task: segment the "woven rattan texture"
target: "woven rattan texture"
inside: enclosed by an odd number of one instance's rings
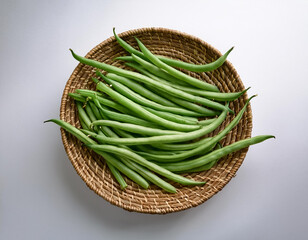
[[[85,147],[73,136],[61,129],[62,138],[64,146],[70,160],[77,172],[90,189],[111,203],[129,211],[156,214],[162,214],[179,211],[200,205],[222,189],[235,175],[242,163],[247,152],[247,148],[223,158],[210,170],[199,173],[184,174],[184,176],[200,181],[208,181],[204,186],[185,187],[175,184],[178,189],[177,194],[169,194],[152,185],[148,190],[141,189],[127,178],[128,186],[123,192],[111,175],[103,159]],[[221,56],[220,52],[205,42],[197,38],[178,31],[161,28],[145,28],[128,31],[118,35],[135,47],[138,47],[133,36],[137,36],[149,49],[155,53],[188,62],[199,64],[209,63]],[[96,89],[90,77],[95,76],[95,69],[80,63],[74,71],[66,84],[61,101],[60,118],[80,128],[80,125],[74,103],[67,94],[79,88]],[[209,73],[187,73],[201,80],[215,84],[223,92],[231,92],[244,90],[244,86],[234,67],[227,61],[222,67]],[[128,55],[116,42],[113,36],[91,50],[86,57],[124,68],[123,62],[112,60],[118,56]],[[221,141],[224,146],[245,138],[251,137],[252,123],[252,114],[250,105],[239,124]],[[238,114],[248,97],[245,93],[241,98],[231,103],[230,107]],[[235,115],[229,115],[224,123],[211,135],[216,134],[228,123],[233,119]]]

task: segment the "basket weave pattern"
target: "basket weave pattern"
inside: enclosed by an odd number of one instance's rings
[[[200,205],[219,191],[235,176],[236,172],[241,165],[246,155],[248,148],[229,155],[221,159],[211,170],[197,173],[183,175],[198,181],[208,181],[204,186],[193,186],[185,187],[173,183],[178,189],[176,194],[167,193],[153,185],[147,190],[142,189],[136,184],[126,178],[128,186],[123,192],[112,176],[102,157],[89,150],[78,140],[61,128],[61,133],[64,146],[70,160],[77,172],[90,189],[111,203],[127,210],[145,213],[162,214],[179,211]],[[137,36],[153,53],[188,62],[199,64],[209,63],[217,59],[222,54],[202,40],[181,32],[162,28],[143,28],[122,33],[118,35],[137,49],[137,43],[132,36]],[[80,63],[73,72],[65,87],[61,101],[60,118],[79,128],[80,126],[75,104],[68,94],[80,88],[95,89],[95,85],[91,79],[95,74],[95,69]],[[244,90],[244,86],[234,67],[227,61],[219,69],[206,73],[198,73],[184,72],[199,79],[216,85],[223,92],[232,92]],[[89,52],[86,57],[124,68],[124,64],[119,61],[113,61],[115,57],[127,55],[112,36],[98,45]],[[250,105],[239,123],[221,142],[223,146],[251,137],[252,125],[252,114]],[[244,105],[248,97],[246,93],[237,100],[230,103],[230,107],[237,114]],[[220,131],[233,119],[235,115],[229,115],[223,124],[216,130],[207,136],[212,136]]]

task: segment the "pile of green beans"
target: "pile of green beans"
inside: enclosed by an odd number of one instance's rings
[[[238,141],[223,147],[220,142],[241,120],[252,97],[248,100],[240,111],[225,128],[212,137],[203,137],[217,129],[222,125],[229,114],[234,114],[233,110],[229,108],[229,103],[241,97],[249,88],[239,92],[228,93],[220,92],[217,86],[199,80],[188,75],[176,68],[180,68],[196,72],[205,72],[214,70],[222,65],[233,48],[213,62],[205,65],[197,65],[167,58],[153,54],[140,40],[136,38],[140,51],[132,47],[117,35],[113,29],[115,39],[130,55],[115,58],[134,70],[128,70],[79,56],[71,50],[73,57],[81,63],[94,67],[96,71],[97,78],[91,78],[96,84],[96,90],[78,89],[68,95],[75,100],[81,127],[80,129],[62,120],[52,119],[45,121],[55,123],[77,138],[86,146],[104,159],[112,174],[123,191],[127,186],[125,176],[146,190],[151,183],[170,193],[175,193],[176,189],[171,182],[176,182],[182,185],[204,185],[205,181],[196,181],[179,174],[184,173],[206,171],[212,168],[223,157],[231,153],[274,137],[270,135],[262,135]],[[105,76],[100,70],[106,71]]]

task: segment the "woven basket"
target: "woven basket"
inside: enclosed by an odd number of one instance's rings
[[[167,193],[153,185],[147,190],[142,189],[127,178],[128,187],[123,191],[112,176],[102,157],[89,150],[78,140],[68,133],[61,129],[63,144],[70,160],[77,172],[91,190],[111,203],[126,210],[154,214],[164,214],[183,210],[200,205],[222,189],[235,175],[242,163],[249,148],[247,148],[222,158],[211,170],[192,174],[183,174],[187,177],[208,182],[203,186],[192,186],[186,187],[175,184],[178,190],[176,194]],[[222,55],[219,51],[200,39],[178,31],[161,28],[141,28],[143,29],[131,30],[118,35],[133,46],[138,48],[133,36],[138,37],[153,53],[197,64],[205,64],[213,61]],[[67,94],[79,88],[96,89],[90,78],[95,76],[95,69],[80,63],[73,72],[66,85],[63,94],[61,103],[60,118],[80,128],[80,125],[74,102]],[[215,84],[223,92],[232,92],[244,90],[244,86],[234,67],[228,61],[218,69],[208,73],[197,73],[185,72],[201,80]],[[122,62],[112,60],[118,56],[128,55],[111,36],[91,50],[85,57],[121,67],[125,66]],[[220,142],[225,146],[239,140],[251,137],[252,123],[252,114],[250,104],[239,124]],[[247,99],[247,93],[230,104],[231,109],[238,113]],[[222,125],[209,136],[219,133],[235,116],[230,114]]]

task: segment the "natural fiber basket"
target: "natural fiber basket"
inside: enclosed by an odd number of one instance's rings
[[[176,184],[177,190],[176,194],[167,193],[153,185],[147,190],[142,189],[127,178],[128,187],[123,191],[111,175],[102,157],[89,150],[78,140],[70,134],[61,129],[63,144],[70,160],[77,172],[90,189],[111,203],[127,210],[145,213],[162,214],[180,211],[197,206],[206,201],[223,188],[235,175],[244,160],[248,148],[242,150],[221,159],[211,170],[192,174],[183,174],[187,177],[208,182],[203,186],[190,186],[186,187]],[[200,39],[178,31],[161,28],[141,28],[143,29],[131,30],[118,35],[135,47],[137,46],[134,36],[138,37],[152,52],[191,63],[202,64],[214,61],[221,55],[219,51]],[[80,126],[74,102],[67,94],[79,88],[96,89],[91,79],[95,74],[95,69],[80,63],[73,72],[66,85],[63,94],[61,103],[60,118],[80,128]],[[215,84],[223,92],[232,92],[244,90],[244,86],[234,67],[228,61],[218,69],[208,73],[192,73],[183,71],[201,80]],[[91,50],[86,57],[124,68],[122,62],[112,60],[118,56],[128,55],[111,36]],[[225,146],[239,140],[251,137],[252,123],[252,115],[250,105],[240,122],[221,142]],[[231,109],[238,113],[247,99],[247,93],[230,104]],[[233,119],[235,115],[229,115],[224,123],[211,135],[216,134],[223,129],[225,125]]]

